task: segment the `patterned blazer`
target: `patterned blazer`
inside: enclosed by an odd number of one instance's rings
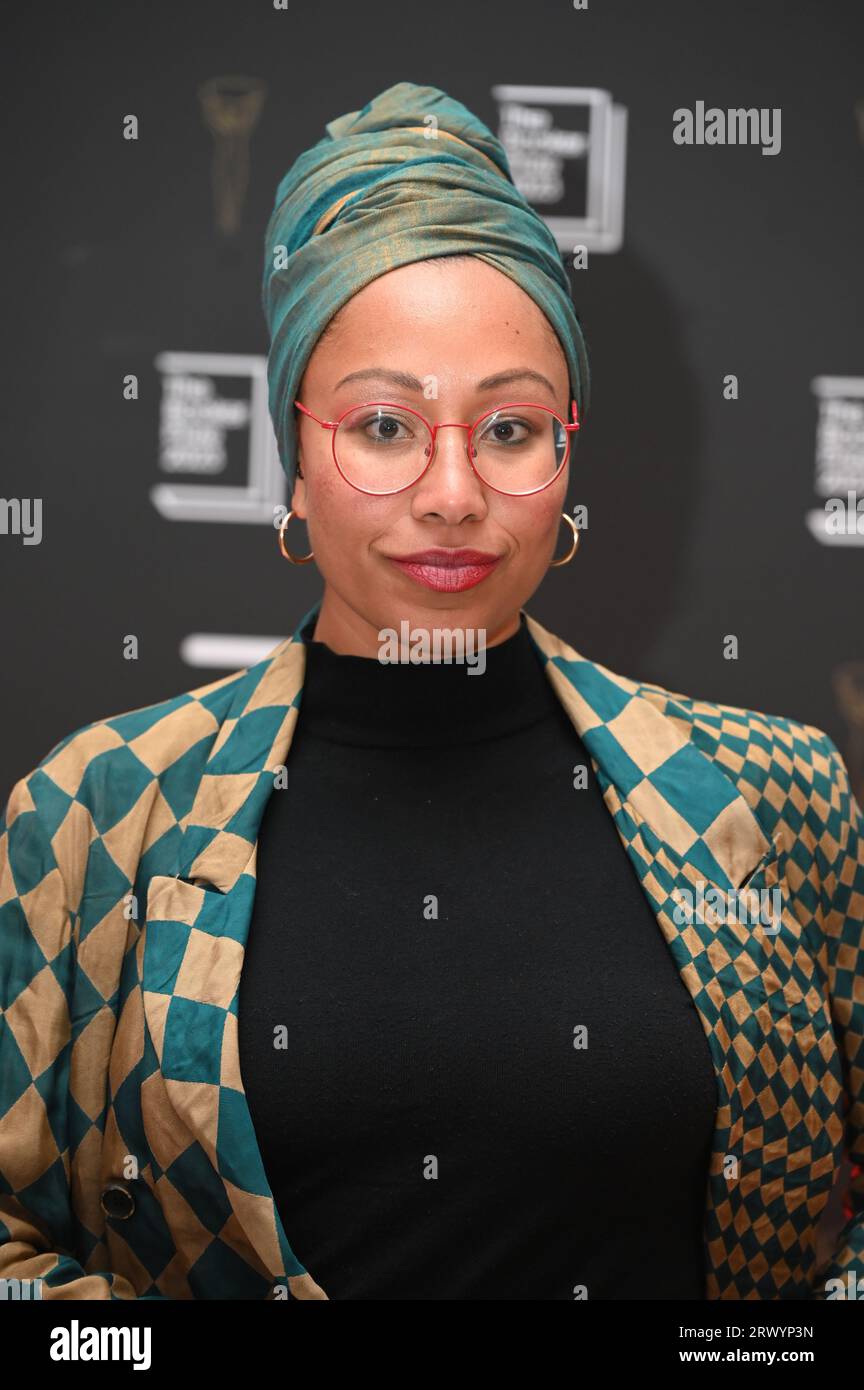
[[[65,739],[11,792],[0,847],[0,1279],[41,1280],[42,1297],[76,1299],[324,1299],[328,1295],[289,1244],[291,1211],[276,1212],[244,1094],[238,1055],[238,989],[255,888],[256,837],[277,770],[285,765],[301,704],[305,656],[299,628],[257,665],[156,705],[93,723]],[[707,1299],[825,1299],[827,1278],[864,1277],[864,824],[837,748],[821,730],[791,720],[702,701],[622,677],[581,655],[525,614],[546,674],[586,747],[610,813],[700,1018],[717,1076],[716,1128],[706,1187],[704,1242]],[[816,1226],[840,1170],[845,1144],[852,1161],[846,1223],[829,1263],[817,1271]],[[746,888],[777,905],[775,915],[758,925],[737,909],[732,891]]]

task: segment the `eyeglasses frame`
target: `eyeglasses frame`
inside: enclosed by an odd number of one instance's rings
[[[466,451],[471,467],[481,484],[502,495],[517,497],[532,496],[544,490],[557,480],[569,460],[571,451],[570,435],[581,428],[575,398],[571,403],[574,423],[567,423],[554,409],[536,402],[507,402],[483,413],[471,424],[459,422],[431,422],[419,412],[400,403],[381,401],[362,402],[348,407],[336,421],[322,420],[298,400],[294,400],[294,406],[320,426],[332,431],[332,450],[333,460],[339,474],[348,485],[367,496],[394,496],[415,486],[427,472],[435,458],[438,429],[452,427],[470,430]],[[371,492],[352,482],[341,469],[335,449],[336,430],[347,416],[364,405],[369,408],[382,406],[410,413],[425,425],[431,436],[431,447],[428,461],[417,477],[403,487],[382,492]],[[472,459],[471,443],[475,430],[483,421],[500,412],[515,407],[542,409],[558,420],[565,432],[567,447],[565,455],[555,474],[547,482],[525,492],[513,493],[497,488],[480,475]]]

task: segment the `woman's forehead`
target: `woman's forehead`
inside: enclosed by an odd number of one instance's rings
[[[446,370],[447,362],[475,359],[478,377],[516,366],[516,358],[537,367],[538,362],[561,377],[566,390],[567,366],[563,350],[548,319],[525,291],[501,272],[475,258],[458,257],[450,264],[441,260],[416,262],[384,274],[357,292],[335,316],[319,340],[308,364],[310,373],[320,366],[328,371],[337,360],[346,372],[370,363],[370,353],[376,348],[375,360],[389,353],[397,357],[386,365],[410,366],[415,370]]]

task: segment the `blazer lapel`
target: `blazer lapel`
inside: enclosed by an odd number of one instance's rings
[[[525,614],[530,633],[546,661],[546,672],[579,734],[594,759],[603,789],[615,787],[613,817],[621,800],[625,798],[641,822],[649,824],[657,837],[704,877],[737,887],[771,846],[747,802],[727,776],[695,746],[676,723],[639,694],[640,685],[586,659]]]

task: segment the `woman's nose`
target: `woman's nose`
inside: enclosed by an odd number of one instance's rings
[[[439,511],[470,508],[476,511],[484,496],[482,486],[471,464],[468,453],[470,435],[468,427],[444,424],[438,427],[430,447],[432,454],[431,462],[419,482],[418,493],[424,508]]]

